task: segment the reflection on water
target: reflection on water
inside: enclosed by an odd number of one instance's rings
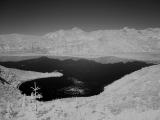
[[[84,95],[88,93],[89,91],[89,89],[81,86],[68,86],[70,87],[63,88],[57,91],[62,92],[66,94],[73,95],[73,96],[76,95]]]

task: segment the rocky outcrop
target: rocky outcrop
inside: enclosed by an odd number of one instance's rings
[[[0,76],[2,83],[6,83],[11,85],[12,84],[13,84],[17,83],[17,85],[19,81],[18,80],[19,77],[15,74],[13,73],[15,72],[13,72],[7,68],[2,66],[0,66]]]

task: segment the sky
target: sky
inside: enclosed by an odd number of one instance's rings
[[[70,29],[74,27],[82,28],[82,30],[89,31],[108,29],[120,29],[126,27],[140,29],[160,27],[160,2],[153,0],[0,0],[0,34],[6,34],[15,33],[24,34],[41,35],[45,34],[49,32],[53,32],[62,29]]]

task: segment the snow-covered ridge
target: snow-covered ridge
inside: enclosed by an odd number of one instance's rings
[[[59,72],[55,71],[48,73],[49,72],[44,73],[32,71],[28,71],[22,70],[11,68],[7,68],[3,66],[0,65],[0,78],[4,79],[7,82],[11,84],[15,84],[13,85],[16,86],[21,83],[26,81],[30,81],[30,80],[42,78],[53,77],[59,77],[63,76],[63,74]]]
[[[142,52],[159,53],[160,51],[160,29],[158,28],[150,28],[142,30],[131,29],[126,27],[125,28],[118,30],[99,30],[90,32],[86,32],[78,28],[74,28],[69,30],[61,30],[54,32],[49,33],[42,36],[38,36],[20,35],[16,34],[4,35],[0,35],[0,53],[3,54],[20,54],[24,53],[29,54],[27,53],[44,54],[54,55],[67,56],[106,56],[110,54],[127,53],[144,53]]]

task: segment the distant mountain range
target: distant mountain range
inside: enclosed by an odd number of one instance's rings
[[[3,55],[16,55],[21,54],[25,55],[30,54],[41,54],[45,55],[66,56],[73,56],[94,57],[100,57],[107,56],[115,54],[142,53],[148,53],[159,54],[160,52],[160,29],[158,28],[150,28],[142,30],[131,29],[129,28],[125,28],[118,30],[99,30],[90,32],[86,32],[78,28],[72,28],[74,29],[66,30],[60,30],[52,33],[48,33],[42,36],[34,36],[28,35],[12,34],[0,35],[0,54]]]

